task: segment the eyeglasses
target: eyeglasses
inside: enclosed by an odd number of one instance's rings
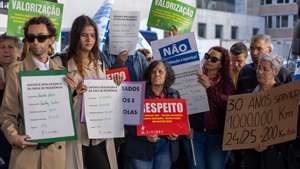
[[[52,36],[48,35],[36,35],[38,36],[30,34],[26,36],[26,40],[30,43],[32,43],[36,40],[34,39],[37,39],[39,43],[43,43],[44,42],[49,38]]]
[[[221,59],[217,57],[209,55],[208,53],[205,53],[204,58],[205,59],[213,63],[215,63],[219,61],[221,61]]]

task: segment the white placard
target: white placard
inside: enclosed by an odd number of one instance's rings
[[[175,71],[176,76],[175,74],[176,79],[174,85],[173,83],[173,87],[179,91],[181,96],[181,98],[183,98],[187,100],[188,113],[189,115],[203,112],[209,111],[209,107],[207,95],[206,90],[198,81],[197,75],[199,71],[199,65],[195,65],[189,67],[185,69]]]
[[[110,20],[109,41],[109,50],[111,54],[116,55],[117,55],[124,50],[127,50],[129,53],[129,55],[133,55],[135,51],[136,46],[138,42],[138,35],[140,20],[140,12],[136,11],[112,11]]]
[[[36,76],[27,76],[21,76],[22,96],[23,108],[25,127],[25,133],[30,136],[31,140],[44,140],[44,142],[49,142],[47,140],[68,137],[76,136],[74,127],[70,99],[69,90],[67,85],[63,80],[66,75],[58,75]]]
[[[84,84],[86,85],[88,89],[84,94],[84,107],[85,117],[89,139],[113,138],[120,137],[124,137],[124,123],[122,111],[121,106],[122,106],[121,99],[121,86],[116,85],[113,80],[84,80]]]
[[[172,66],[174,70],[181,69],[188,67],[192,65],[198,65],[200,64],[200,60],[194,34],[193,32],[192,32],[185,35],[179,36],[170,37],[159,40],[158,40],[151,42],[152,52],[153,50],[153,56],[155,60],[163,60],[167,62]]]

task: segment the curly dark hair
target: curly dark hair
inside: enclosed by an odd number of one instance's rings
[[[230,80],[231,80],[230,73],[231,69],[230,64],[230,58],[228,50],[223,47],[219,46],[215,46],[211,48],[210,47],[209,51],[214,50],[220,52],[222,54],[221,63],[222,66],[220,70],[219,71],[219,72],[221,76],[221,80],[222,78],[223,82]]]
[[[94,29],[96,35],[95,38],[95,43],[93,47],[89,56],[92,62],[94,62],[95,65],[97,65],[98,60],[102,60],[100,56],[100,52],[98,44],[99,40],[97,27],[95,23],[90,17],[85,15],[81,15],[74,20],[70,33],[69,46],[68,59],[73,58],[76,64],[81,75],[83,76],[80,58],[78,55],[78,53],[80,42],[80,37],[83,30],[86,26],[92,26]]]
[[[23,27],[24,33],[24,37],[26,37],[28,30],[28,29],[30,25],[45,24],[49,33],[49,36],[52,37],[56,36],[56,29],[54,25],[50,19],[48,17],[44,16],[37,16],[39,17],[34,17],[27,21],[25,24],[24,29]]]
[[[145,80],[147,85],[151,86],[151,75],[154,68],[160,63],[162,63],[164,66],[166,70],[166,80],[164,84],[164,88],[170,88],[168,87],[172,86],[175,81],[175,74],[173,70],[169,64],[165,61],[160,60],[156,60],[152,62],[150,63],[152,64],[150,64],[145,72],[144,76],[144,80]]]

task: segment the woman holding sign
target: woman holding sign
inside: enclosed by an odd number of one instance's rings
[[[126,169],[170,169],[171,167],[172,161],[176,160],[178,156],[178,147],[177,136],[162,137],[156,136],[149,136],[147,137],[137,136],[137,132],[135,127],[128,129],[128,133],[125,148],[125,153],[126,159],[124,165]],[[175,78],[173,70],[171,68],[165,61],[153,61],[149,66],[145,73],[145,77],[147,85],[145,98],[179,98],[180,96],[178,91],[169,87],[174,83]]]
[[[217,46],[218,47],[213,47],[205,54],[203,67],[202,70],[204,72],[198,75],[198,79],[199,83],[205,87],[207,93],[210,111],[191,115],[189,116],[192,133],[191,137],[193,140],[196,159],[196,167],[194,164],[192,155],[192,151],[191,147],[190,142],[186,141],[186,148],[188,156],[189,164],[189,169],[201,169],[205,168],[210,169],[223,169],[226,153],[222,149],[222,136],[224,125],[227,101],[229,95],[233,94],[234,90],[234,86],[229,73],[230,61],[228,52],[225,48]]]
[[[300,167],[295,155],[295,150],[297,150],[292,147],[294,146],[292,141],[283,143],[270,146],[256,145],[258,146],[254,149],[241,150],[242,159],[239,167],[243,169],[297,169]],[[256,68],[256,75],[258,83],[257,87],[255,88],[253,92],[265,91],[274,87],[281,85],[281,84],[276,77],[279,72],[281,68],[281,59],[274,55],[263,55],[259,57],[258,64]],[[273,130],[272,133],[273,136]]]
[[[98,34],[96,24],[87,16],[82,15],[75,19],[72,26],[70,34],[70,45],[68,55],[67,69],[70,73],[66,80],[70,86],[74,89],[73,97],[74,103],[74,108],[78,133],[79,137],[79,141],[69,142],[67,145],[68,156],[67,165],[67,169],[117,169],[116,154],[113,139],[88,139],[86,124],[84,120],[81,116],[82,106],[82,94],[88,89],[83,83],[84,78],[95,79],[106,79],[105,67],[100,56],[100,52],[98,46]]]

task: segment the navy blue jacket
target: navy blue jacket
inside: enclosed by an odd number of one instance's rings
[[[128,131],[125,145],[124,152],[127,157],[134,158],[147,161],[152,159],[154,153],[155,147],[155,143],[152,143],[148,141],[146,137],[140,137],[136,135],[136,127],[134,126],[130,126],[132,127],[128,127]],[[178,141],[170,141],[171,153],[171,157],[172,161],[174,161],[178,158],[179,152],[179,146]],[[166,98],[180,98],[179,92],[177,90],[170,88],[168,88]],[[151,89],[148,85],[146,88],[145,98],[153,98],[152,94]]]

